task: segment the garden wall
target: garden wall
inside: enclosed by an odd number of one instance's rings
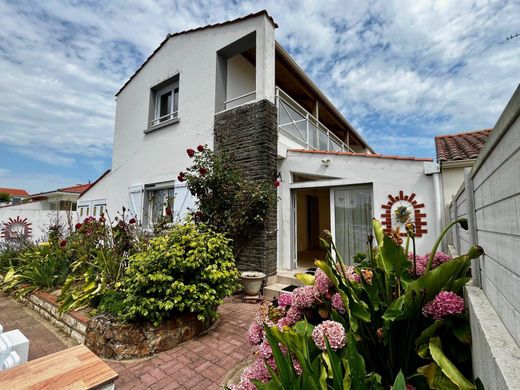
[[[249,179],[258,180],[274,180],[277,172],[277,141],[278,137],[277,124],[277,113],[276,106],[268,100],[261,100],[218,113],[215,117],[214,133],[215,139],[215,150],[228,152]],[[267,213],[267,220],[266,227],[261,229],[252,229],[248,232],[251,236],[251,240],[245,249],[241,252],[237,261],[237,266],[241,271],[250,270],[262,271],[269,276],[276,274],[277,258],[277,237],[276,233],[277,219],[277,209],[275,204]]]
[[[78,217],[76,212],[56,211],[42,209],[41,204],[42,202],[32,202],[30,203],[12,206],[2,207],[0,209],[0,242],[3,236],[1,233],[6,229],[6,224],[10,225],[12,224],[10,220],[17,220],[18,216],[30,229],[30,239],[34,241],[41,241],[46,240],[46,236],[48,231],[48,227],[58,218],[61,224],[67,227],[69,218],[72,228],[76,222]],[[16,227],[17,230],[22,227]]]
[[[467,216],[470,229],[466,232],[458,227],[455,232],[454,243],[460,253],[465,252],[470,245],[477,244],[483,247],[486,254],[472,264],[473,286],[466,286],[466,296],[469,307],[473,337],[473,354],[474,374],[481,378],[487,389],[520,388],[520,379],[517,374],[520,366],[520,264],[517,257],[520,252],[520,176],[518,172],[520,165],[520,86],[502,113],[473,168],[466,171],[465,182],[450,205],[450,216]]]

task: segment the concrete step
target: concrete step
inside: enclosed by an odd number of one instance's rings
[[[272,283],[274,284],[267,285],[264,289],[264,294],[263,294],[266,299],[271,300],[278,298],[278,296],[283,292],[287,292],[282,290],[291,285],[280,283]]]

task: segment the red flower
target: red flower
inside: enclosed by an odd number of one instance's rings
[[[61,248],[62,247],[65,247],[67,243],[67,240],[63,239],[64,240],[61,240],[59,244]]]
[[[129,224],[135,224],[136,223],[136,219],[134,218],[132,218],[129,220]]]
[[[178,181],[183,182],[185,181],[185,175],[182,171],[178,176],[178,178],[177,176]]]
[[[172,211],[170,207],[166,207],[165,211],[165,215],[167,216],[171,216],[172,215]]]
[[[195,150],[194,150],[190,148],[188,150],[187,148],[187,153],[190,158],[192,158],[195,154]]]
[[[275,187],[279,187],[281,183],[279,182],[281,181],[275,180],[273,184]]]
[[[104,223],[105,221],[105,219],[102,215],[99,219],[99,222]]]
[[[202,168],[199,168],[199,172],[201,175],[205,175],[208,171],[208,169],[204,167],[200,167]]]
[[[80,223],[76,223],[75,227],[77,231],[78,230],[82,227],[82,224]]]
[[[197,148],[198,151],[201,152],[204,150],[204,146],[202,145],[198,145]]]

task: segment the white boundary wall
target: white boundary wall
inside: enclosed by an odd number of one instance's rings
[[[472,169],[466,169],[465,183],[459,190],[450,205],[450,217],[455,218],[466,215],[469,222],[469,230],[456,229],[453,242],[459,253],[463,253],[472,245],[478,244],[483,247],[486,254],[472,264],[473,286],[466,286],[466,297],[468,302],[473,338],[473,354],[474,376],[480,377],[487,389],[520,389],[520,379],[518,375],[520,368],[520,276],[520,263],[517,258],[520,251],[520,176],[518,172],[520,165],[520,86],[516,91],[499,119]]]

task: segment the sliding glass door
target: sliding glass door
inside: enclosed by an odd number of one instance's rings
[[[354,255],[360,252],[366,253],[368,249],[368,236],[372,230],[371,224],[372,214],[372,186],[352,186],[348,187],[335,188],[331,197],[334,203],[334,229],[336,245],[345,263],[352,264]]]

